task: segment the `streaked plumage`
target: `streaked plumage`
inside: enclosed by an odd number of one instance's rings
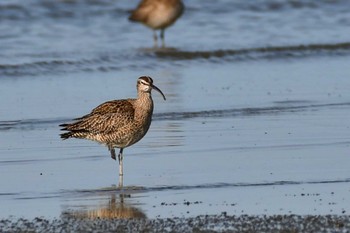
[[[160,36],[162,40],[162,44],[164,47],[164,30],[168,27],[172,25],[182,14],[184,10],[184,5],[181,0],[142,0],[134,11],[130,14],[129,20],[139,22],[152,29],[157,30],[161,30]],[[155,45],[157,45],[157,36],[154,30],[154,34]]]
[[[144,137],[150,127],[153,111],[153,101],[151,95],[151,90],[155,89],[162,95],[165,101],[165,97],[161,90],[154,85],[151,77],[144,76],[137,79],[137,85],[138,99],[132,99],[114,100],[103,103],[94,109],[88,114],[82,117],[75,119],[75,122],[61,125],[62,129],[68,131],[68,132],[60,134],[62,139],[74,138],[89,139],[104,144],[110,149],[112,159],[116,159],[115,148],[121,148],[118,156],[119,164],[119,175],[123,176],[122,158],[123,160],[123,149],[134,144]]]

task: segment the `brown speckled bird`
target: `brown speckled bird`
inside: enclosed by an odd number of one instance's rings
[[[142,0],[139,4],[135,10],[133,10],[128,20],[139,22],[150,28],[154,30],[154,36],[155,46],[157,46],[157,35],[155,30],[161,30],[160,35],[161,40],[162,38],[162,46],[164,47],[165,43],[164,42],[164,33],[165,29],[173,24],[183,13],[184,9],[184,5],[181,0]]]
[[[147,132],[151,124],[153,109],[153,102],[151,94],[152,89],[158,91],[166,101],[166,99],[161,90],[154,85],[151,77],[143,76],[137,80],[137,87],[138,99],[132,99],[114,100],[106,102],[93,109],[92,112],[82,117],[75,119],[75,122],[67,124],[61,124],[62,130],[70,131],[60,135],[62,139],[77,138],[93,140],[106,145],[110,151],[112,159],[116,160],[115,148],[121,148],[118,156],[119,166],[119,175],[123,177],[123,149],[134,144],[143,138]]]

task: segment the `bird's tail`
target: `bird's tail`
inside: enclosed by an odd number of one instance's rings
[[[143,18],[145,18],[144,14],[139,13],[141,12],[136,11],[132,11],[128,19],[130,20],[128,21],[134,22],[138,22],[146,20]]]
[[[71,132],[68,132],[60,134],[60,136],[63,140],[73,137],[73,133]]]
[[[60,134],[60,137],[64,140],[69,138],[73,136],[73,133],[71,132],[68,132]],[[68,130],[67,126],[69,126],[69,124],[62,124],[58,126],[63,127],[61,130]]]
[[[62,124],[58,126],[63,127],[61,130],[64,131],[69,131],[61,134],[60,133],[60,137],[64,140],[70,138],[84,138],[88,132],[86,129],[77,128],[76,126],[81,122],[75,122],[77,123],[69,124]]]

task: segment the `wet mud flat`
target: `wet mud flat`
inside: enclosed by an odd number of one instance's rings
[[[70,215],[64,216],[60,219],[49,220],[38,217],[32,220],[24,219],[9,219],[0,221],[0,231],[3,232],[349,232],[350,226],[350,216],[324,215],[307,215],[303,216],[299,215],[274,215],[270,216],[264,215],[251,215],[229,216],[224,212],[219,215],[202,215],[194,217],[186,218],[144,219],[96,219],[72,218]]]

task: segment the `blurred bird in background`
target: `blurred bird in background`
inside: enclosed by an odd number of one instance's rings
[[[181,0],[142,0],[139,4],[136,9],[132,11],[131,15],[129,16],[129,20],[141,23],[150,28],[154,30],[154,46],[157,47],[159,42],[157,42],[158,38],[156,30],[160,30],[160,37],[162,41],[162,47],[165,47],[164,37],[164,33],[165,29],[175,23],[176,20],[183,14],[184,10],[184,5]]]

